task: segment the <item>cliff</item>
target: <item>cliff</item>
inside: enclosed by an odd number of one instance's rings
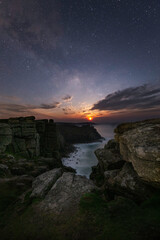
[[[36,130],[36,125],[35,118],[33,117],[27,117],[25,118],[13,118],[5,120],[0,120],[0,153],[8,152],[9,153],[17,154],[24,157],[30,157],[39,156],[39,135],[37,131]]]
[[[150,120],[132,123],[119,124],[115,130],[115,140],[111,140],[105,145],[104,149],[97,149],[95,153],[98,159],[98,165],[94,167],[92,172],[91,177],[99,186],[103,186],[107,194],[114,195],[116,194],[129,197],[133,199],[139,200],[143,200],[147,198],[157,191],[157,188],[160,188],[160,119],[153,119],[155,120]]]
[[[65,144],[68,148],[68,144],[79,143],[83,143],[96,141],[102,138],[93,126],[85,125],[80,127],[73,124],[56,124],[52,119],[48,120],[47,119],[41,120],[35,120],[35,117],[22,117],[16,118],[4,119],[0,120],[0,154],[5,152],[14,154],[23,157],[28,158],[32,158],[40,156],[47,157],[53,157],[60,158],[61,153],[65,150]]]
[[[29,175],[34,177],[46,171],[56,167],[62,167],[61,157],[74,149],[71,143],[78,142],[83,142],[94,141],[97,139],[102,138],[93,127],[87,126],[81,127],[73,126],[75,124],[58,126],[52,119],[35,120],[35,117],[31,116],[32,117],[25,117],[5,119],[0,120],[0,176],[4,177],[8,176],[17,175],[19,176],[25,174]]]
[[[13,118],[5,120],[0,120],[0,154],[5,152],[10,153],[21,156],[21,157],[32,158],[40,156],[49,157],[57,157],[59,151],[63,144],[63,140],[57,130],[57,127],[53,120],[35,120],[35,117],[27,117],[23,118]]]
[[[91,239],[95,240],[100,239],[120,240],[125,239],[129,240],[136,239],[142,240],[159,239],[160,233],[159,222],[160,224],[160,214],[159,173],[159,154],[159,120],[122,124],[115,129],[115,140],[110,140],[103,149],[97,149],[95,153],[99,162],[97,166],[93,168],[91,177],[93,181],[77,175],[61,165],[59,160],[52,156],[57,154],[57,151],[61,152],[65,142],[64,137],[61,136],[54,122],[46,120],[37,121],[28,119],[19,119],[18,125],[22,132],[19,138],[24,142],[25,150],[20,152],[36,154],[45,155],[30,159],[21,157],[17,157],[12,154],[7,154],[8,146],[14,146],[14,142],[17,137],[13,132],[8,120],[1,122],[1,136],[0,173],[0,216],[1,220],[0,227],[0,231],[1,239],[18,239],[16,240],[36,239],[40,240],[47,239],[86,240]],[[34,139],[38,135],[38,140],[32,152],[26,143]],[[23,131],[23,125],[28,126],[28,132],[32,132],[32,136]],[[29,126],[32,121],[32,131]],[[137,167],[137,161],[142,164]],[[153,173],[148,173],[150,168]],[[140,151],[136,149],[141,147]]]
[[[78,143],[87,143],[97,141],[102,139],[102,137],[101,136],[93,126],[89,124],[80,124],[80,126],[75,125],[77,124],[72,124],[63,123],[59,124],[57,126],[60,133],[64,138],[66,142],[73,144]]]

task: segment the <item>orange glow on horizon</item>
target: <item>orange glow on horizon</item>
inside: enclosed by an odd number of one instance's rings
[[[91,116],[87,118],[89,119],[87,120],[92,121],[93,118]]]

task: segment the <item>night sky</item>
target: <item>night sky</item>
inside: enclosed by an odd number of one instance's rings
[[[58,121],[82,121],[90,117],[96,122],[115,122],[160,117],[160,0],[155,0],[0,0],[0,118],[34,115],[38,118],[52,118]]]

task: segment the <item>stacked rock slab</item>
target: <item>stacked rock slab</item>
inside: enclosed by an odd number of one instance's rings
[[[35,179],[32,185],[32,189],[31,198],[36,197],[41,197],[45,198],[41,201],[39,206],[41,210],[46,211],[52,211],[55,213],[60,214],[65,212],[70,213],[78,208],[80,200],[83,194],[98,190],[98,189],[91,180],[90,180],[83,176],[75,175],[75,173],[68,172],[64,172],[62,175],[62,171],[59,167],[59,169],[54,169],[39,176]]]
[[[61,143],[63,140],[57,130],[57,127],[53,120],[35,120],[35,117],[30,117],[25,117],[5,119],[0,120],[0,153],[9,153],[26,158],[32,158],[40,156],[51,158],[56,157],[54,158],[60,159],[59,151],[60,152]]]
[[[11,118],[7,120],[1,120],[0,125],[0,153],[2,153],[6,152],[25,157],[30,158],[37,156],[39,156],[39,135],[36,130],[35,119],[34,117],[27,117],[23,118]]]

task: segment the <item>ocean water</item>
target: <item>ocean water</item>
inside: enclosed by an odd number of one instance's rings
[[[108,141],[114,137],[114,128],[117,126],[115,125],[104,124],[102,125],[96,125],[94,126],[101,135],[102,136],[106,139],[101,142],[99,142],[80,144],[75,144],[74,146],[76,147],[76,151],[70,154],[71,155],[67,158],[63,158],[62,161],[65,166],[69,166],[75,169],[76,169],[77,174],[80,175],[86,176],[88,179],[91,173],[92,167],[93,166],[97,165],[98,161],[94,153],[95,150],[99,148],[103,148],[103,147]]]

